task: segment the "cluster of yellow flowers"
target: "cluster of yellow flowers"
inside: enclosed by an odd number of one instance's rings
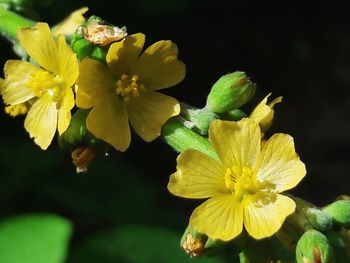
[[[160,135],[162,125],[171,117],[180,114],[180,105],[176,99],[159,93],[158,90],[173,86],[182,81],[185,75],[185,65],[177,59],[178,53],[176,45],[170,41],[160,41],[150,46],[142,53],[146,37],[140,33],[128,36],[121,41],[110,44],[105,63],[88,58],[78,61],[77,56],[66,42],[64,35],[65,27],[56,28],[54,36],[47,23],[38,23],[35,27],[18,30],[18,41],[33,61],[8,60],[4,66],[5,79],[1,81],[1,93],[10,115],[27,114],[24,126],[36,143],[43,149],[47,149],[54,137],[57,129],[60,135],[66,131],[71,121],[71,111],[76,106],[83,109],[91,109],[86,120],[87,129],[94,135],[110,144],[120,151],[124,151],[129,147],[131,139],[129,122],[137,134],[148,142],[153,140]],[[189,224],[198,231],[212,238],[226,241],[234,238],[242,232],[243,226],[252,237],[259,239],[273,235],[281,226],[287,216],[295,211],[295,201],[281,193],[296,186],[305,175],[306,170],[295,151],[292,137],[285,134],[274,134],[268,141],[263,140],[264,133],[271,124],[274,112],[273,107],[283,99],[279,97],[267,105],[268,94],[248,117],[236,122],[216,120],[212,122],[209,132],[209,140],[217,155],[216,160],[196,150],[187,150],[179,155],[177,161],[177,170],[170,178],[168,188],[171,193],[188,198],[210,198],[193,211]]]
[[[129,121],[137,134],[147,141],[152,141],[159,135],[162,125],[171,117],[180,113],[180,107],[178,101],[157,91],[177,84],[185,77],[185,65],[177,59],[177,46],[170,41],[160,41],[149,47],[141,54],[145,41],[145,36],[141,33],[128,36],[123,41],[114,43],[110,47],[106,58],[107,65],[92,59],[85,59],[79,63],[76,55],[65,41],[64,35],[53,36],[48,25],[44,23],[39,23],[33,28],[20,29],[17,36],[21,45],[36,64],[18,60],[8,60],[4,66],[5,79],[2,84],[2,94],[5,104],[9,106],[8,111],[14,116],[21,113],[27,113],[24,125],[29,134],[42,149],[47,149],[52,141],[57,129],[60,136],[68,128],[71,118],[71,111],[76,104],[80,108],[88,109],[92,108],[87,119],[87,128],[97,137],[111,144],[119,151],[124,151],[129,147],[131,138],[129,125]],[[76,89],[76,101],[74,97],[74,85]]]

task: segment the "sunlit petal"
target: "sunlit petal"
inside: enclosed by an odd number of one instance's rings
[[[55,103],[52,103],[52,96],[48,93],[46,93],[38,99],[31,107],[28,113],[24,124],[25,128],[29,133],[31,138],[34,138],[35,143],[39,145],[45,151],[51,143],[56,131],[57,123],[57,118],[58,112]]]
[[[255,168],[257,172],[257,178],[261,181],[267,181],[274,184],[276,188],[276,191],[281,192],[295,187],[302,179],[306,173],[306,169],[304,163],[299,158],[295,150],[293,139],[292,137],[286,134],[282,134],[275,134],[267,141],[258,158]]]
[[[193,228],[199,232],[204,233],[213,239],[218,239],[226,241],[230,240],[237,236],[242,232],[243,226],[243,208],[241,204],[235,199],[233,195],[227,194],[229,195],[223,195],[211,198],[205,202],[195,209],[191,216],[190,220],[190,224]]]
[[[293,213],[295,209],[295,202],[290,198],[282,195],[276,194],[265,194],[259,193],[255,196],[249,197],[245,200],[243,204],[244,208],[244,225],[247,231],[250,235],[256,239],[259,239],[271,236],[279,230],[287,216]]]
[[[261,132],[258,124],[250,119],[246,118],[238,122],[220,121],[213,121],[210,127],[209,134],[209,138],[213,146],[221,161],[228,167],[236,166],[241,167],[252,167],[260,151]]]
[[[180,154],[177,159],[177,172],[171,175],[168,186],[169,191],[175,195],[188,198],[206,198],[221,195],[227,192],[225,185],[224,175],[226,168],[222,166],[222,164],[208,156],[196,150],[190,149]]]
[[[141,92],[140,96],[135,97],[131,99],[127,103],[127,111],[129,116],[130,122],[136,133],[142,137],[146,141],[152,141],[160,135],[162,125],[171,117],[180,114],[180,107],[179,102],[175,99],[169,96],[164,95],[160,93],[148,90]]]

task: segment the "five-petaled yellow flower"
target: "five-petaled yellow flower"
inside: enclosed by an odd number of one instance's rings
[[[124,151],[129,147],[131,139],[129,121],[135,132],[146,141],[152,141],[159,135],[163,124],[171,117],[179,114],[180,108],[178,101],[171,97],[162,94],[155,91],[173,86],[182,81],[185,75],[185,65],[177,59],[178,51],[176,45],[170,41],[159,41],[149,47],[141,54],[145,40],[145,35],[138,33],[128,37],[123,41],[112,44],[106,57],[107,65],[101,63],[91,59],[84,59],[80,64],[80,74],[77,82],[78,86],[76,103],[78,107],[87,109],[92,108],[87,118],[87,127],[95,136],[104,140],[114,146],[117,150]]]
[[[51,142],[57,129],[60,135],[66,130],[70,122],[71,116],[70,112],[74,105],[74,95],[71,87],[75,82],[78,76],[79,72],[78,62],[76,56],[66,43],[63,34],[54,39],[47,23],[39,23],[33,28],[19,29],[17,36],[22,46],[29,55],[40,66],[35,66],[29,62],[17,60],[11,60],[7,61],[4,68],[5,78],[5,82],[3,85],[2,94],[5,104],[12,105],[18,105],[30,101],[31,106],[26,117],[24,125],[26,129],[42,149],[47,149]]]
[[[238,122],[214,121],[211,125],[209,132],[209,138],[218,157],[218,161],[196,150],[188,150],[179,155],[177,162],[177,171],[170,178],[168,189],[175,195],[188,198],[210,198],[194,210],[190,219],[190,225],[198,231],[206,234],[211,238],[227,241],[232,239],[242,232],[243,226],[252,237],[259,239],[273,235],[281,226],[287,216],[295,211],[295,203],[290,197],[279,194],[297,185],[306,173],[305,165],[300,160],[295,151],[292,137],[285,134],[275,134],[267,141],[261,149],[261,133],[259,125],[248,117]]]

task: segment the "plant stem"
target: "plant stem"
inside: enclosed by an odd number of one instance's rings
[[[4,36],[6,38],[10,40],[15,40],[17,31],[20,28],[26,27],[30,27],[34,26],[36,22],[25,18],[15,13],[4,8],[0,7],[0,34]]]
[[[165,142],[169,145],[175,150],[180,153],[188,149],[193,149],[198,150],[204,153],[213,158],[218,159],[218,158],[209,141],[205,138],[190,129],[186,128],[179,120],[178,118],[173,118],[163,125],[163,126],[161,135]]]

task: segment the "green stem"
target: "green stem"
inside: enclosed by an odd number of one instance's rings
[[[161,135],[165,142],[178,152],[182,152],[188,149],[193,149],[198,150],[216,159],[218,158],[209,141],[195,132],[183,126],[183,125],[178,118],[173,118],[163,125],[163,126]]]
[[[30,27],[34,26],[36,22],[25,18],[11,11],[7,10],[4,8],[0,7],[0,33],[6,38],[10,40],[15,40],[17,31],[20,28],[26,27]]]

